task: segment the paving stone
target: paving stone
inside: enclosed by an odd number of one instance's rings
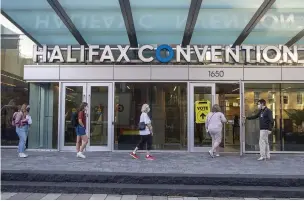
[[[30,197],[31,193],[18,193],[14,195],[7,199],[10,200],[25,200],[29,195]]]
[[[243,198],[246,200],[258,200],[258,198]]]
[[[153,198],[153,200],[168,200],[168,197],[166,196],[152,196]]]
[[[93,194],[90,199],[91,200],[105,200],[105,199],[107,196],[107,194]]]
[[[72,199],[75,200],[89,200],[91,198],[92,194],[78,194]]]
[[[244,198],[240,197],[230,197],[227,199],[232,200],[244,200]]]
[[[76,171],[99,172],[103,172],[152,173],[168,173],[201,174],[244,174],[299,175],[303,175],[303,167],[304,159],[303,154],[277,154],[272,156],[272,160],[262,163],[256,162],[256,155],[248,154],[241,157],[237,154],[233,155],[224,155],[216,159],[216,162],[205,162],[211,160],[208,153],[192,153],[184,152],[156,153],[154,154],[157,159],[157,163],[149,163],[149,169],[146,162],[135,162],[129,158],[128,153],[118,152],[104,152],[101,154],[98,152],[86,152],[87,160],[76,160],[75,153],[67,152],[39,152],[31,151],[29,156],[26,160],[22,160],[22,166],[16,165],[20,163],[20,159],[16,155],[16,150],[12,149],[1,149],[1,160],[6,162],[1,164],[1,170],[16,170],[20,171],[24,170],[51,171],[75,171],[74,167],[81,167]]]
[[[123,195],[121,199],[122,200],[136,200],[137,199],[137,195]]]
[[[77,195],[75,194],[62,194],[56,199],[59,200],[73,200],[73,198]]]
[[[42,200],[55,200],[62,194],[51,193],[49,194],[48,194],[41,199]]]
[[[153,197],[151,196],[145,196],[139,195],[137,198],[137,200],[152,200]]]
[[[40,200],[47,195],[44,193],[34,193],[32,194],[25,199],[28,200]]]
[[[229,200],[229,198],[227,197],[214,197],[215,200]]]
[[[214,200],[214,197],[198,197],[199,200]]]
[[[121,197],[123,196],[119,195],[115,195],[109,194],[108,196],[107,194],[106,200],[121,200]]]
[[[185,197],[182,199],[187,200],[198,200],[198,197]]]
[[[179,196],[168,196],[168,200],[183,200],[183,197]]]
[[[17,194],[18,193],[11,193],[3,192],[5,193],[1,193],[1,200],[6,200],[13,196]]]

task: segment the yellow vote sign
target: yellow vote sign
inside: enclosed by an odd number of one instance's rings
[[[206,117],[207,115],[210,111],[210,101],[208,100],[200,100],[202,101],[197,101],[196,100],[195,105],[196,121],[194,122],[199,123],[205,123],[206,121]]]

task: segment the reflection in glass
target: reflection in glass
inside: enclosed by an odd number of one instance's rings
[[[304,151],[304,107],[302,94],[304,93],[304,84],[303,83],[299,84],[281,84],[282,91],[288,95],[289,99],[288,103],[283,105],[282,118],[282,123],[283,145],[283,151]]]
[[[103,145],[104,146],[108,144],[108,91],[108,87],[106,86],[92,86],[91,89],[91,94],[90,115],[90,146],[99,146]]]
[[[207,134],[205,127],[205,123],[202,123],[196,122],[196,102],[204,102],[209,101],[209,108],[213,107],[212,106],[212,87],[205,86],[207,87],[201,86],[197,86],[199,87],[194,87],[194,104],[193,102],[194,110],[194,119],[195,121],[193,122],[194,130],[194,147],[211,147],[212,145],[212,141],[211,137]]]
[[[83,87],[81,86],[67,86],[69,87],[65,87],[65,132],[64,145],[67,146],[74,146],[76,142],[76,136],[75,129],[71,123],[72,118],[73,114],[77,112],[77,110],[81,103],[83,99],[82,100],[83,94]]]
[[[147,103],[150,105],[151,110],[149,114],[151,118],[154,131],[153,142],[153,149],[160,150],[187,150],[187,83],[115,83],[115,149],[122,150],[132,150],[140,140],[139,132],[137,128],[141,110],[142,104]]]

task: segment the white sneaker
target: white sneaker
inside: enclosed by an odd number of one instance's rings
[[[24,153],[19,153],[19,157],[21,158],[25,158],[29,156]]]
[[[77,157],[82,158],[86,158],[86,157],[82,152],[78,152],[77,155]]]
[[[215,156],[218,157],[221,155],[217,153],[216,152]]]
[[[260,161],[265,160],[265,158],[263,157],[261,157],[256,160]]]
[[[270,160],[270,156],[267,156],[266,159],[269,160]]]
[[[213,152],[210,150],[209,153],[209,154],[213,159],[214,157]]]

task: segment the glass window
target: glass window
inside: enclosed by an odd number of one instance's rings
[[[267,105],[272,111],[275,122],[274,130],[269,137],[269,142],[271,151],[304,151],[304,107],[302,94],[304,93],[304,83],[294,84],[273,84],[257,83],[253,84],[245,83],[245,112],[247,117],[257,112],[256,103],[254,100],[254,92],[260,92],[260,97],[266,100],[267,94],[271,93],[272,97],[271,101],[268,99]],[[246,120],[246,130],[245,135],[246,151],[258,151],[259,149],[258,145],[259,135],[259,120]]]
[[[283,146],[283,151],[304,151],[304,105],[302,101],[302,95],[304,91],[304,83],[300,84],[282,84],[282,89],[285,89],[285,93],[288,94],[289,99],[290,99],[288,104],[284,104],[282,114],[282,122]],[[301,99],[301,103],[297,100]]]
[[[275,123],[274,128],[272,133],[269,137],[270,151],[280,151],[281,149],[280,121],[281,117],[280,108],[280,84],[275,84],[255,83],[253,84],[249,83],[245,83],[245,115],[248,116],[252,116],[258,112],[257,103],[258,99],[262,99],[266,100],[266,104],[268,108],[272,111]],[[245,147],[246,151],[259,151],[259,133],[260,129],[259,124],[259,120],[258,119],[254,120],[246,120],[245,129]],[[272,94],[271,100],[269,100],[269,94]],[[259,93],[259,96],[255,95]]]
[[[59,83],[30,83],[30,104],[31,108],[30,112],[33,122],[31,126],[29,133],[28,142],[28,147],[34,149],[56,149],[58,146],[58,113]]]
[[[1,25],[1,88],[1,146],[17,146],[19,140],[14,128],[11,124],[12,117],[14,112],[18,110],[18,106],[20,106],[25,103],[28,104],[29,102],[29,86],[27,82],[23,80],[23,66],[26,64],[30,64],[33,60],[29,57],[24,55],[20,47],[24,41],[24,38],[21,38],[20,35],[9,29]],[[23,50],[27,50],[24,47]]]
[[[160,150],[187,150],[187,83],[124,83],[115,83],[115,150],[127,150],[134,149],[140,139],[138,128],[138,124],[141,113],[141,108],[144,103],[149,103],[151,110],[149,114],[151,118],[153,129],[155,133],[153,137],[153,149]]]

